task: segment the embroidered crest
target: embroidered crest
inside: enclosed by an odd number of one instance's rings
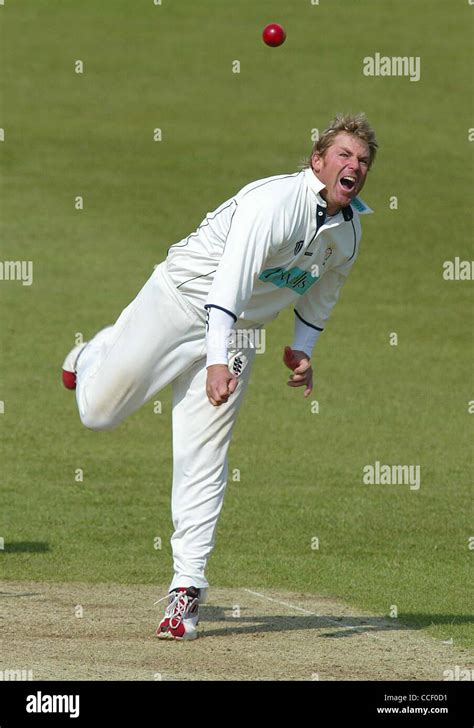
[[[333,252],[333,248],[329,246],[329,247],[326,248],[324,255],[324,258],[323,267],[327,261],[332,254]]]
[[[294,254],[296,257],[301,250],[303,246],[304,242],[304,240],[301,240],[296,243],[294,250]]]

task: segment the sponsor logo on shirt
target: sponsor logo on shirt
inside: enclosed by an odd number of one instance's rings
[[[318,274],[315,276],[311,271],[303,270],[298,267],[294,267],[287,270],[281,267],[277,267],[264,270],[260,275],[258,279],[264,282],[269,282],[280,288],[287,287],[302,296],[319,278]]]

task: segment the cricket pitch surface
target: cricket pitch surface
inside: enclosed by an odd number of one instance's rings
[[[444,680],[443,672],[457,665],[469,667],[469,651],[432,638],[421,631],[399,624],[397,620],[364,612],[326,597],[263,589],[236,589],[210,588],[207,603],[200,607],[199,639],[186,642],[159,640],[153,635],[168,602],[153,603],[167,593],[167,586],[68,583],[3,582],[0,586],[0,620],[3,642],[0,660],[0,671],[25,671],[32,680],[415,680]]]

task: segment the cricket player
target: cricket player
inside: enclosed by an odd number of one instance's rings
[[[74,347],[63,364],[63,383],[75,391],[81,422],[92,430],[112,429],[171,382],[173,391],[172,410],[173,457],[172,516],[174,531],[171,541],[175,571],[166,597],[168,604],[156,633],[160,639],[187,640],[197,638],[198,608],[207,596],[206,564],[214,546],[215,533],[226,487],[228,447],[250,375],[260,329],[288,305],[294,308],[294,331],[292,345],[284,348],[284,362],[292,372],[287,385],[304,388],[306,398],[313,391],[312,352],[357,257],[361,236],[360,213],[372,212],[358,197],[378,149],[374,132],[363,114],[337,116],[314,144],[309,158],[300,171],[253,181],[208,214],[196,230],[170,247],[166,259],[158,265],[135,299],[123,311],[115,323],[99,332],[90,342]]]

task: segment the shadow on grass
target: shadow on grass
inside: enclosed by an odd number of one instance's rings
[[[0,554],[3,553],[42,553],[47,552],[51,550],[49,543],[43,542],[12,542],[4,544],[4,549],[0,550]]]
[[[203,630],[203,636],[224,636],[246,634],[255,634],[269,632],[281,632],[316,629],[325,631],[321,633],[321,637],[336,639],[350,637],[364,633],[390,632],[409,629],[421,629],[428,626],[470,624],[474,622],[474,616],[468,615],[431,614],[424,615],[418,614],[400,615],[398,619],[392,619],[388,617],[331,616],[321,615],[246,615],[242,613],[250,610],[241,608],[241,616],[235,618],[230,615],[228,608],[201,605],[200,610],[203,628],[206,621],[214,622],[225,622],[225,627]]]

